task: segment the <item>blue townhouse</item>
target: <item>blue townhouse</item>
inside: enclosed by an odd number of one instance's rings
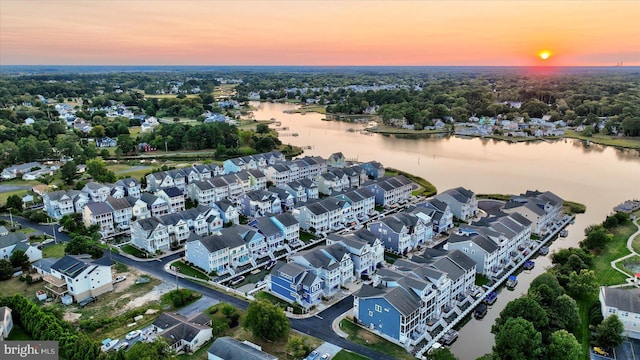
[[[294,263],[286,263],[278,260],[268,277],[268,288],[271,293],[284,300],[292,303],[296,303],[306,308],[308,308],[321,302],[324,285],[324,281],[320,277],[313,274],[312,270],[307,269],[301,265]]]

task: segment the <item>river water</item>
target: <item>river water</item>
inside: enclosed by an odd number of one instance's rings
[[[513,143],[475,138],[467,139],[453,136],[411,139],[358,132],[365,126],[359,124],[333,121],[322,121],[323,115],[315,113],[287,114],[282,111],[296,109],[297,105],[254,102],[254,106],[259,107],[254,113],[256,119],[263,120],[274,118],[290,129],[281,131],[281,142],[306,147],[304,155],[318,155],[326,158],[334,152],[341,152],[349,159],[361,161],[377,160],[387,167],[393,167],[425,178],[441,191],[461,185],[477,194],[486,193],[515,194],[530,190],[551,191],[565,199],[582,203],[587,206],[587,212],[577,216],[575,224],[568,227],[569,237],[555,241],[550,247],[551,251],[575,245],[583,238],[584,227],[601,222],[612,210],[614,206],[628,199],[640,199],[640,152],[596,145],[585,146],[582,141],[569,139],[550,142]],[[490,352],[494,342],[490,327],[505,304],[526,292],[530,282],[550,265],[549,257],[537,257],[534,270],[519,274],[519,283],[514,291],[503,290],[483,321],[472,319],[460,332],[459,340],[450,348],[460,360],[474,359]]]

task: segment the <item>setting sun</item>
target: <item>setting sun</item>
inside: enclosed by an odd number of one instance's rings
[[[550,56],[551,55],[549,51],[544,51],[540,53],[540,58],[543,60],[547,60]]]

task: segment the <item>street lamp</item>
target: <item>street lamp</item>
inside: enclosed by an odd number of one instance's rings
[[[10,227],[13,228],[14,226],[12,215],[11,209],[13,208],[9,207],[8,209],[10,214]]]

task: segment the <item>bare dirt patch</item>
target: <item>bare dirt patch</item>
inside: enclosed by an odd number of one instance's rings
[[[63,316],[63,320],[68,322],[73,323],[79,320],[82,315],[81,313],[71,312],[73,311],[66,311]]]
[[[169,292],[174,289],[174,285],[169,283],[163,282],[155,287],[145,294],[136,298],[132,300],[128,303],[122,308],[122,312],[142,306],[150,302],[155,301],[159,301],[162,295]],[[126,295],[127,297],[130,295]]]

